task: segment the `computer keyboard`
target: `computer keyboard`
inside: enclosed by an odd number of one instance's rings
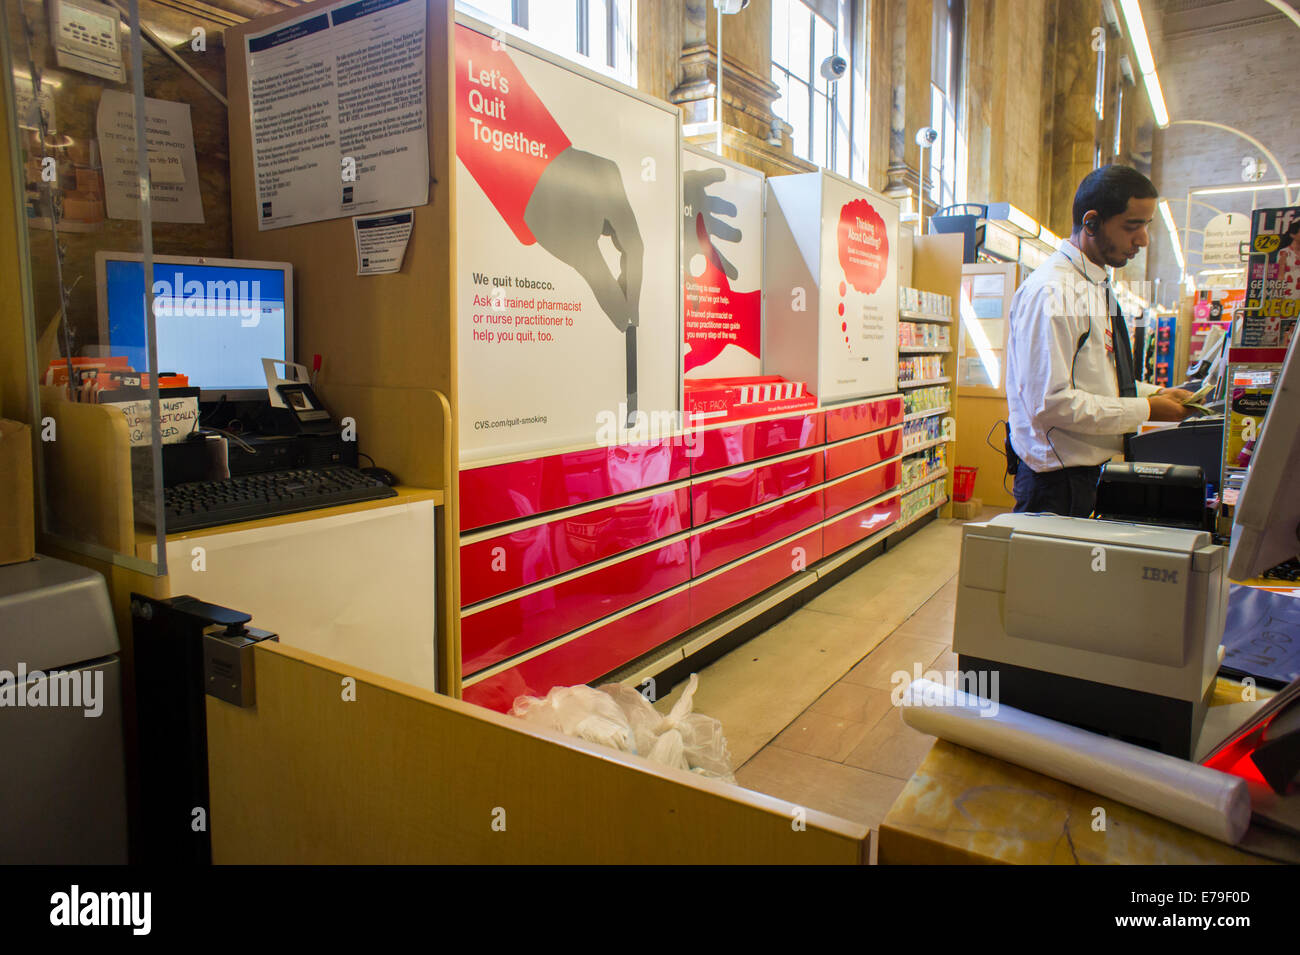
[[[351,467],[332,466],[243,475],[221,480],[179,484],[164,491],[165,529],[169,532],[190,530],[305,511],[344,504],[395,497],[397,492],[391,487]]]

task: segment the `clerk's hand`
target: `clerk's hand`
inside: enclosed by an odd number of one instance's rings
[[[1160,422],[1176,422],[1181,421],[1192,414],[1192,410],[1165,392],[1162,392],[1147,398],[1151,411],[1149,420]]]
[[[568,147],[551,162],[538,180],[524,213],[524,220],[541,247],[576,270],[591,288],[602,310],[621,333],[639,324],[639,304],[644,253],[643,241],[617,165],[612,160]],[[597,244],[602,236],[609,236],[620,255],[620,275],[613,276]]]
[[[1182,403],[1192,397],[1193,392],[1177,388],[1165,388],[1157,392],[1156,395],[1162,397],[1167,397]]]

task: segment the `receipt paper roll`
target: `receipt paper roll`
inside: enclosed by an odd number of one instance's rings
[[[1193,763],[998,704],[995,708],[988,700],[924,679],[913,681],[902,696],[902,720],[913,728],[1105,796],[1230,844],[1240,842],[1249,824],[1251,808],[1245,780]]]

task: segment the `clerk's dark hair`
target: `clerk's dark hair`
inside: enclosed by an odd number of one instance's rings
[[[1084,216],[1091,210],[1095,210],[1103,222],[1111,217],[1124,211],[1130,198],[1148,199],[1158,197],[1158,190],[1147,177],[1132,167],[1114,164],[1095,169],[1084,178],[1077,189],[1073,202],[1073,230],[1078,232],[1083,226]]]

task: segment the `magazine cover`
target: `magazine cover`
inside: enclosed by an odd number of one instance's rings
[[[1300,304],[1300,206],[1258,210],[1253,211],[1247,286],[1247,299],[1242,327],[1241,344],[1247,347],[1287,347],[1294,332]]]

